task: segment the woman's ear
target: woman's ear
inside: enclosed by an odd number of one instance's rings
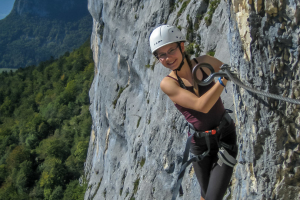
[[[183,53],[185,50],[184,42],[180,42],[180,46]]]

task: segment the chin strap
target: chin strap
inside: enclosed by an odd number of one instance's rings
[[[184,51],[183,53],[181,49],[180,43],[179,46],[180,52],[182,52],[182,60],[182,61],[177,69],[173,70],[174,71],[176,72],[176,75],[179,82],[180,87],[186,89],[186,88],[182,80],[178,75],[177,72],[181,70],[181,69],[184,64],[184,58],[185,56]]]
[[[186,87],[183,82],[181,78],[178,76],[177,71],[176,69],[176,74],[179,84],[181,88],[186,89]],[[175,71],[175,70],[174,69],[174,71]]]

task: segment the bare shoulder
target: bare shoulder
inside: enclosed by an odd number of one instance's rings
[[[164,77],[166,78],[163,78],[160,84],[160,87],[165,94],[170,95],[174,94],[175,91],[176,93],[176,90],[179,86],[177,82],[173,79],[169,77]]]
[[[214,62],[218,62],[223,63],[221,61],[214,57],[207,55],[202,55],[196,58],[199,63],[207,63]]]

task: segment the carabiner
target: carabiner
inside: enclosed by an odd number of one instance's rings
[[[201,86],[206,86],[210,84],[214,79],[214,77],[228,77],[228,75],[224,72],[217,72],[215,73],[214,69],[210,64],[206,63],[200,63],[195,66],[192,71],[193,79]],[[211,74],[204,80],[199,80],[196,75],[196,71],[200,68],[204,68],[204,67],[208,68],[211,72]],[[221,71],[223,66],[223,64],[221,67]]]

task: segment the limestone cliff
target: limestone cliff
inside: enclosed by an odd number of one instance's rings
[[[125,2],[118,0],[105,1],[101,0],[88,0],[88,7],[93,19],[92,46],[95,64],[95,77],[90,91],[91,105],[90,109],[93,121],[90,143],[85,169],[88,186],[85,199],[166,199],[170,199],[181,163],[183,149],[187,136],[184,124],[184,119],[164,93],[159,88],[160,81],[169,71],[156,62],[150,51],[148,40],[150,32],[160,24],[172,24],[180,27],[190,42],[189,51],[194,55],[210,53],[224,62],[230,64],[238,73],[240,79],[248,85],[261,90],[295,98],[299,97],[299,1],[276,0],[252,1],[198,1],[194,0],[182,1],[163,1],[155,0],[147,1],[133,0]],[[300,117],[298,113],[299,107],[252,94],[233,84],[229,90],[234,94],[222,94],[228,108],[234,101],[235,118],[237,127],[239,151],[238,160],[232,179],[232,184],[224,199],[299,199],[300,169],[299,165]],[[184,195],[181,199],[200,199],[199,185],[191,168],[188,168],[183,183]]]
[[[299,106],[262,97],[250,93],[238,87],[234,87],[234,94],[239,134],[239,163],[235,169],[232,191],[234,199],[300,199],[299,189],[300,177],[299,156],[300,152],[299,145],[300,139],[299,124]],[[239,78],[248,85],[258,89],[292,98],[299,98],[299,30],[299,13],[300,5],[299,1],[266,0],[262,1],[234,1],[228,2],[230,17],[229,39],[231,56],[231,64],[239,73]]]

